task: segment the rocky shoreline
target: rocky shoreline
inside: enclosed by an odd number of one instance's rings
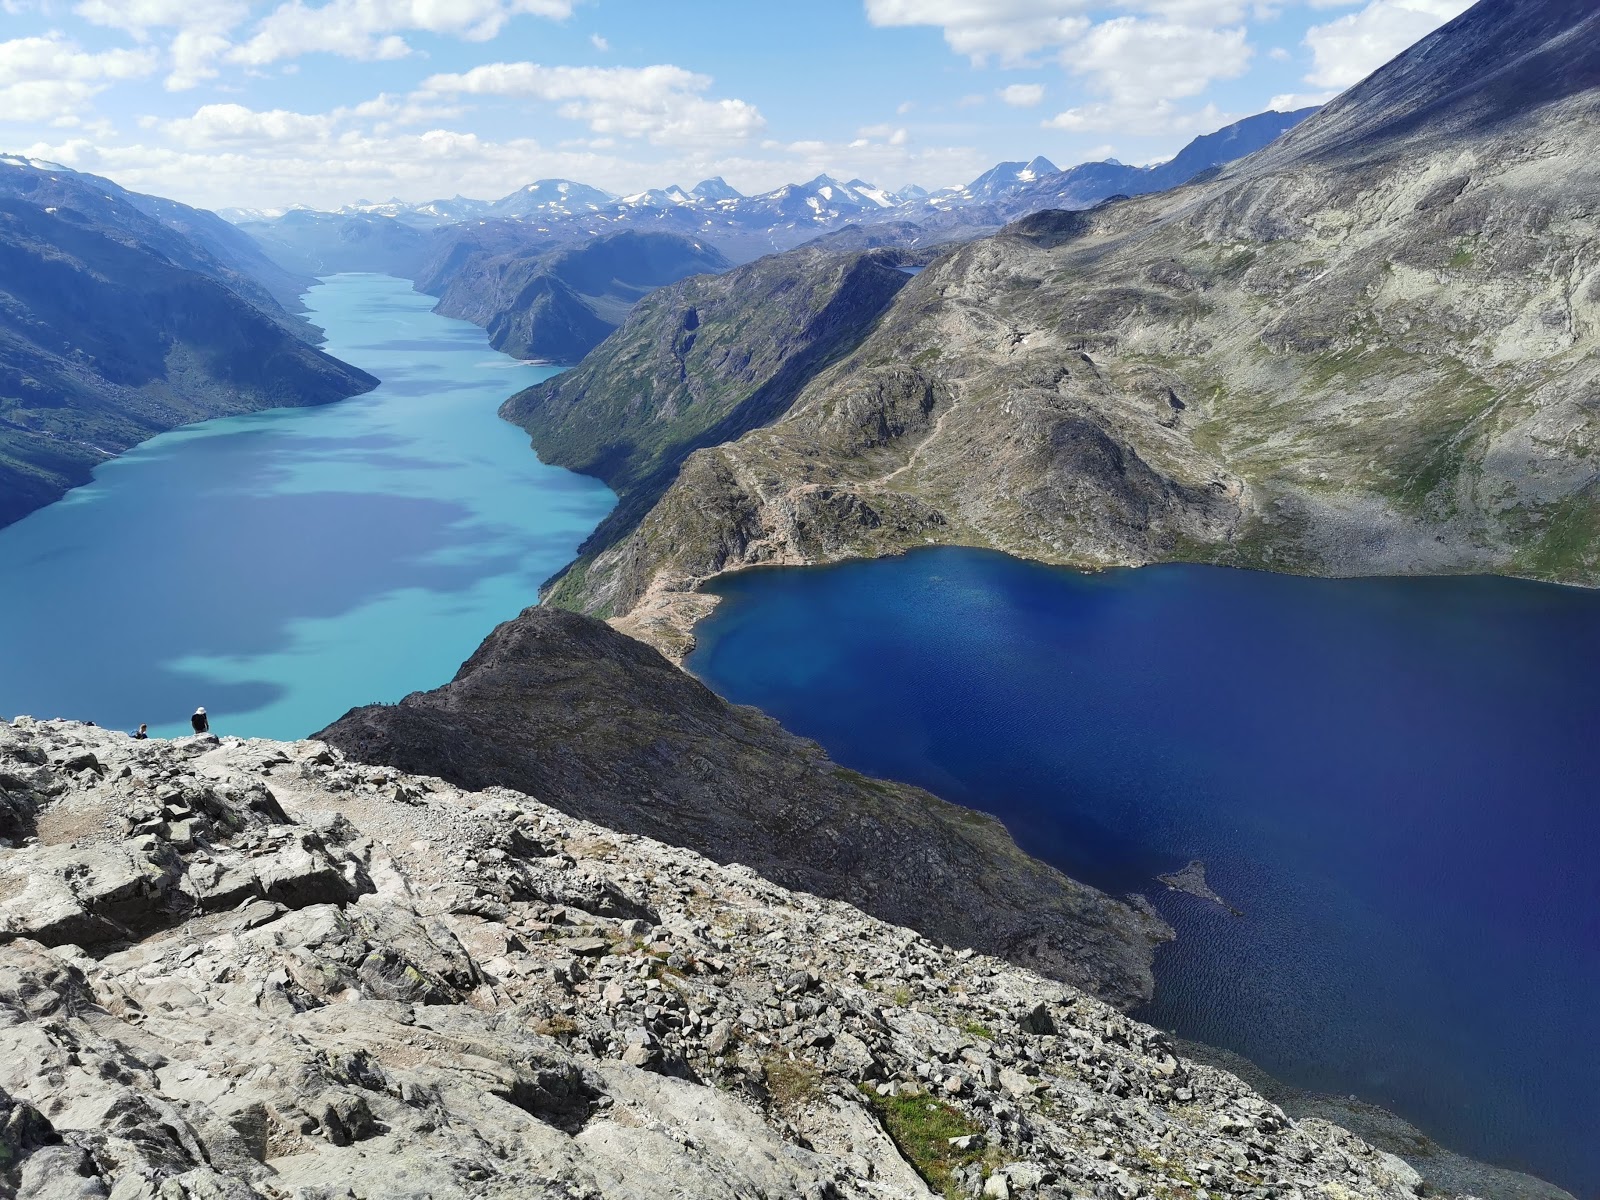
[[[324,1200],[340,1197],[631,1197],[684,1191],[701,1197],[906,1197],[929,1196],[1397,1198],[1420,1194],[1423,1180],[1402,1161],[1317,1118],[1293,1120],[1230,1073],[1191,1061],[1164,1035],[1071,987],[990,957],[944,946],[835,902],[777,887],[745,868],[589,824],[505,788],[470,794],[438,780],[352,763],[325,745],[207,738],[141,742],[91,726],[24,719],[0,727],[4,852],[0,862],[0,1176],[19,1197]]]

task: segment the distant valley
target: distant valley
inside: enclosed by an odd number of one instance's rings
[[[51,164],[14,156],[0,159],[0,250],[10,266],[0,289],[0,504],[0,526],[86,482],[94,466],[157,432],[208,417],[334,400],[369,389],[374,381],[315,350],[321,334],[300,315],[300,296],[318,275],[372,271],[406,278],[438,300],[438,311],[482,325],[496,348],[519,358],[576,364],[625,322],[636,303],[653,290],[817,239],[819,250],[843,255],[880,247],[925,263],[937,247],[990,232],[1018,213],[1165,188],[1257,149],[1309,114],[1263,113],[1196,140],[1173,160],[1150,168],[1097,162],[1059,171],[1046,159],[999,164],[962,188],[892,190],[824,177],[746,197],[718,178],[619,197],[571,180],[539,180],[492,202],[458,198],[418,204],[357,204],[332,214],[297,208],[278,214],[234,210],[220,216]],[[781,408],[768,399],[740,406],[746,416],[723,428],[712,422],[656,465],[653,499],[689,450],[765,422]],[[788,314],[803,326],[809,318],[791,303]]]

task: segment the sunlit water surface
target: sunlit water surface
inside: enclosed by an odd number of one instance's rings
[[[306,736],[352,707],[445,683],[491,628],[536,601],[538,584],[565,564],[615,501],[603,484],[539,462],[523,433],[495,415],[506,395],[556,373],[493,352],[480,328],[430,313],[433,302],[399,279],[343,274],[308,292],[309,317],[328,332],[327,351],[381,378],[378,390],[333,405],[215,420],[157,437],[99,468],[92,483],[0,532],[0,713],[67,716],[125,729],[147,721],[158,734],[182,732],[195,706],[206,705],[219,732],[289,738]]]

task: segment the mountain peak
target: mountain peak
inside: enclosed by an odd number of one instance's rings
[[[704,179],[692,189],[689,194],[698,199],[709,201],[742,199],[744,195],[726,182],[721,176]]]
[[[1515,123],[1528,121],[1549,107],[1578,99],[1592,110],[1600,82],[1600,8],[1591,0],[1482,0],[1405,51],[1329,103],[1271,151],[1271,165],[1314,157],[1369,156],[1380,143],[1409,144],[1425,131],[1428,141],[1494,134]]]

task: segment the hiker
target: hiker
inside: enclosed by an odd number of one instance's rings
[[[131,735],[134,740],[148,740],[147,724],[141,723],[137,730]]]
[[[204,706],[197,708],[191,719],[191,724],[195,734],[204,734],[209,732],[209,721]]]

